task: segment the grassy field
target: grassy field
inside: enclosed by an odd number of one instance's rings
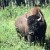
[[[21,6],[23,7],[16,7],[14,6],[13,8],[9,7],[7,7],[3,10],[4,9],[0,9],[0,50],[45,50],[45,46],[43,47],[39,45],[36,44],[34,47],[34,43],[32,46],[28,46],[30,45],[23,40],[25,39],[20,40],[18,36],[17,37],[17,33],[15,29],[15,25],[14,22],[15,24],[15,19],[19,17],[17,16],[19,16],[29,11],[30,9],[30,7],[28,8]],[[41,8],[42,11],[45,17],[45,19],[47,23],[47,28],[46,35],[46,39],[49,39],[50,37],[50,6],[46,6],[48,7]]]

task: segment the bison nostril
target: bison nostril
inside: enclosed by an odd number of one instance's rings
[[[29,32],[29,34],[34,34],[34,32]]]

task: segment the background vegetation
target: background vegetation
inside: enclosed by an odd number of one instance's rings
[[[30,9],[30,7],[27,8],[23,6],[20,7],[18,6],[19,7],[13,6],[13,8],[8,6],[9,7],[7,7],[3,10],[4,9],[0,9],[0,50],[45,50],[45,44],[44,47],[40,46],[39,44],[37,45],[36,43],[35,47],[33,43],[32,46],[28,46],[30,45],[26,42],[25,42],[23,38],[22,39],[21,41],[17,35],[17,33],[15,29],[15,19],[16,19],[21,15],[28,12]],[[47,23],[47,28],[46,35],[46,39],[49,39],[50,37],[50,6],[48,6],[43,8],[41,7],[40,7],[44,15],[45,19]]]

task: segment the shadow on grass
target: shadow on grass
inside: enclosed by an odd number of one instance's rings
[[[45,48],[46,50],[50,50],[50,38],[46,40],[46,44]]]

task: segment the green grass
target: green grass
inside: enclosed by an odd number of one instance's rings
[[[34,44],[31,46],[30,47],[28,43],[23,40],[25,39],[20,40],[18,36],[17,37],[17,33],[15,29],[15,25],[14,22],[15,24],[15,19],[19,17],[17,16],[19,16],[25,13],[30,10],[30,6],[29,8],[23,7],[16,7],[14,6],[13,8],[9,7],[7,7],[3,10],[4,9],[0,9],[0,50],[45,50],[44,47],[46,46],[43,47],[39,45],[36,44],[34,47]],[[45,8],[41,8],[42,11],[45,17],[45,19],[47,23],[47,28],[46,35],[46,39],[50,38],[50,6],[49,6]]]

